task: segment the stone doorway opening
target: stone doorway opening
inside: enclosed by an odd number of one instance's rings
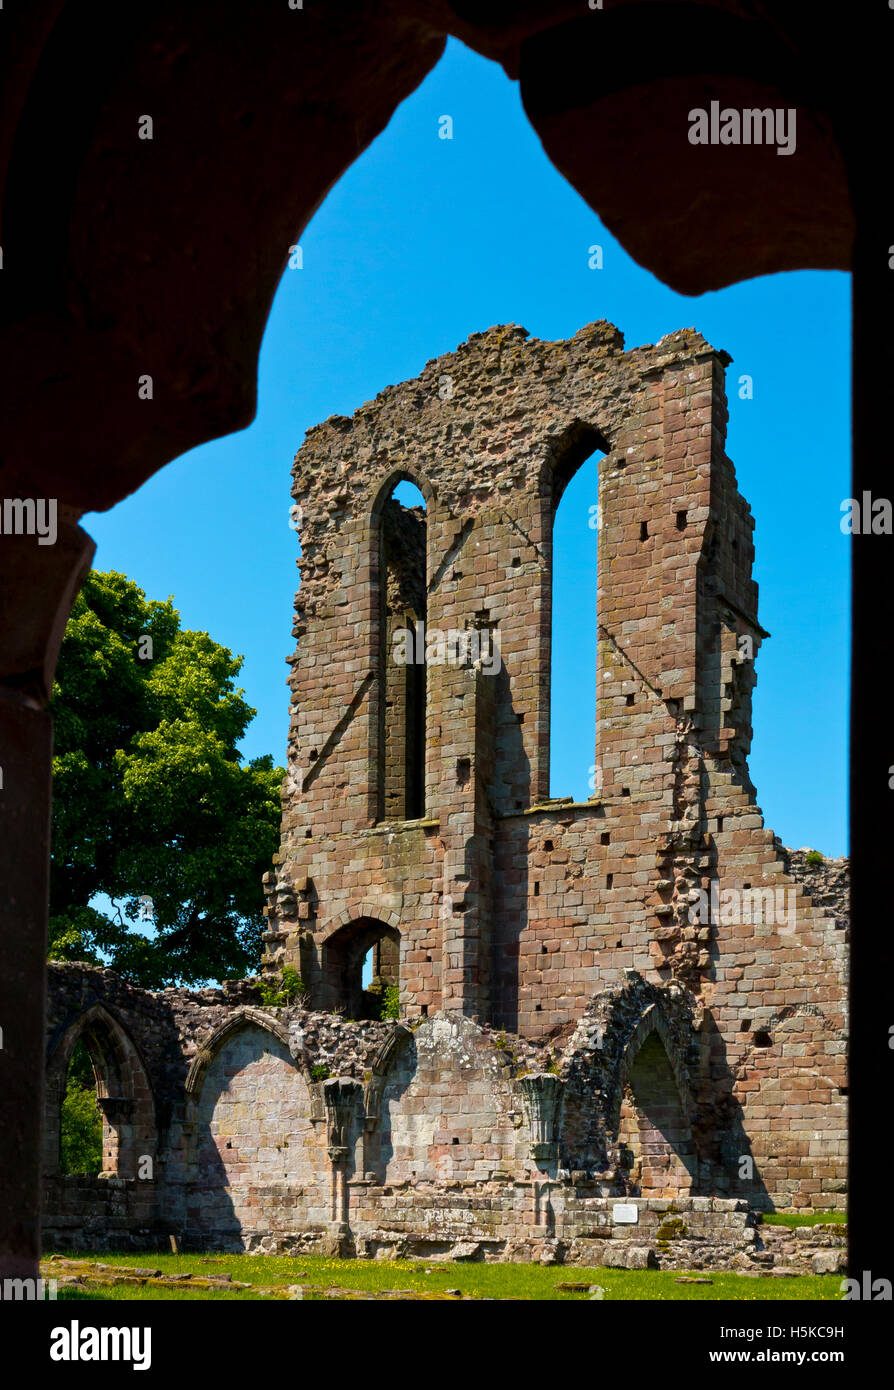
[[[633,1196],[665,1198],[688,1194],[692,1190],[696,1168],[695,1151],[690,1128],[666,1050],[658,1034],[653,1031],[640,1049],[628,1074],[621,1104],[618,1143],[622,1169],[626,1172]]]
[[[340,928],[323,946],[323,973],[329,1008],[342,1012],[346,1018],[360,1020],[393,1016],[399,1003],[400,979],[400,933],[396,928],[374,918],[362,917]]]

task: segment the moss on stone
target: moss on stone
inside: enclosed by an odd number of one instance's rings
[[[684,1238],[688,1235],[688,1228],[684,1220],[680,1217],[667,1217],[659,1227],[656,1235],[657,1241],[667,1241]]]

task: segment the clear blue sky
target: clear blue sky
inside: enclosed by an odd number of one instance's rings
[[[389,127],[334,188],[301,239],[305,267],[284,273],[260,354],[259,411],[251,429],[184,454],[109,514],[90,514],[84,524],[98,542],[97,567],[125,571],[155,599],[173,595],[185,626],[204,630],[245,658],[242,681],[257,714],[242,748],[249,757],[267,751],[284,763],[287,727],[287,670],[298,542],[288,524],[290,465],[306,429],[333,413],[350,414],[386,385],[417,375],[426,362],[494,323],[521,323],[536,337],[559,340],[600,317],[616,323],[631,348],[688,325],[731,354],[729,452],[754,513],[761,623],[773,634],[758,656],[752,773],[767,821],[791,846],[811,845],[830,855],[846,852],[846,754],[849,540],[839,532],[840,503],[849,493],[849,277],[842,273],[803,272],[762,278],[694,299],[674,294],[632,261],[550,163],[523,114],[517,87],[497,67],[452,41],[440,65],[395,115]],[[594,701],[595,535],[587,523],[596,485],[595,467],[583,468],[566,494],[557,522],[554,794],[588,795]],[[735,382],[743,372],[753,377],[754,399],[739,401]],[[438,117],[453,116],[454,140],[438,139]],[[604,269],[588,269],[588,247],[603,246]]]

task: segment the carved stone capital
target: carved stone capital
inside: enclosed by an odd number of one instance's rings
[[[556,1158],[555,1125],[560,1088],[559,1078],[555,1074],[543,1072],[524,1076],[519,1079],[526,1115],[531,1132],[531,1157],[537,1162],[548,1162]]]
[[[362,1088],[360,1082],[351,1078],[338,1077],[325,1080],[321,1087],[328,1125],[328,1154],[332,1162],[346,1162],[350,1155],[349,1142],[351,1127]]]

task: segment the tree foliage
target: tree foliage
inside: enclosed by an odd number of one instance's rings
[[[79,1041],[73,1051],[68,1068],[65,1094],[62,1102],[60,1120],[60,1171],[65,1174],[98,1173],[102,1167],[103,1119],[97,1100],[94,1073],[84,1041]]]
[[[203,632],[183,630],[171,600],[154,601],[123,574],[91,572],[77,598],[62,644],[52,705],[55,722],[54,793],[50,939],[50,957],[106,963],[134,982],[151,988],[245,975],[259,964],[263,926],[261,880],[277,844],[283,771],[267,756],[245,763],[236,747],[255,713],[233,686],[243,661]],[[112,904],[103,912],[93,900],[104,894]]]

